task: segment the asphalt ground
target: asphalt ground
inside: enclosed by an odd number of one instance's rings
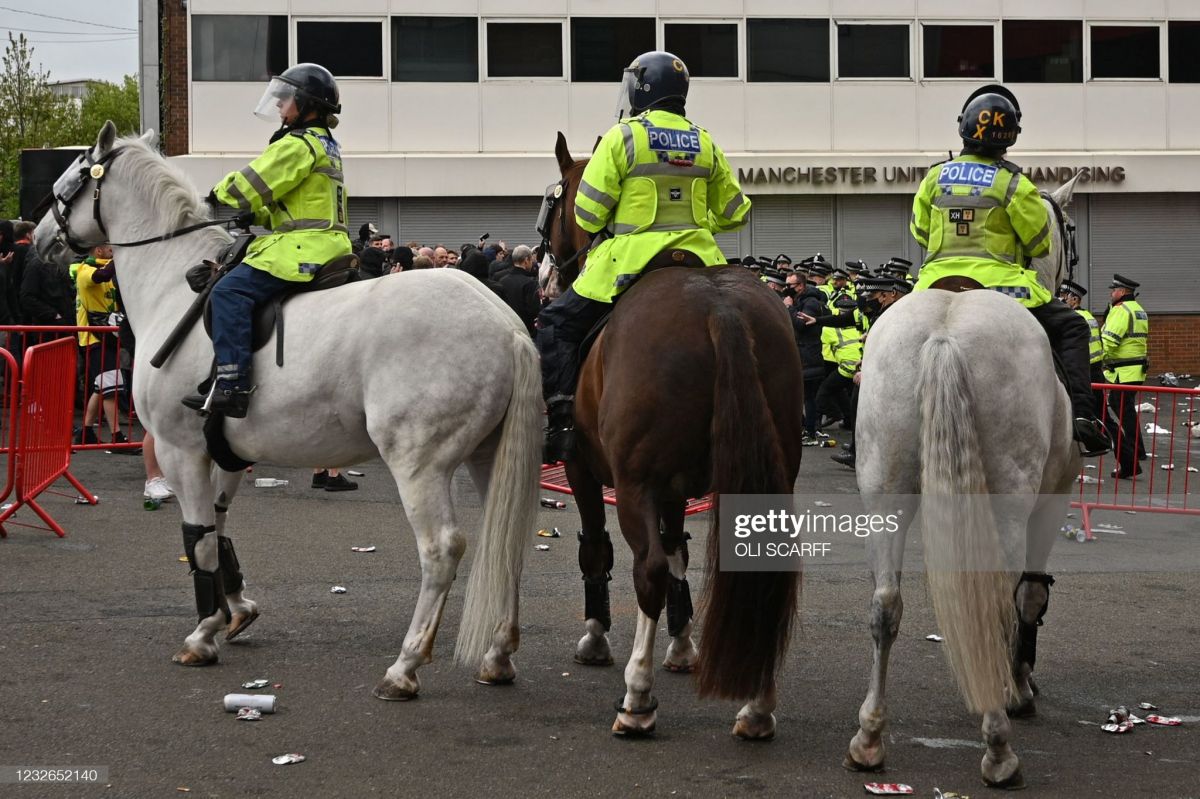
[[[936,788],[981,797],[979,720],[964,711],[938,644],[924,640],[936,628],[918,569],[920,542],[910,535],[904,618],[889,672],[888,771],[876,777],[846,772],[840,766],[866,688],[872,647],[865,620],[871,584],[861,562],[813,566],[805,573],[801,621],[781,681],[776,740],[747,744],[730,737],[736,703],[697,700],[688,677],[657,670],[658,733],[648,740],[615,739],[609,731],[635,624],[629,550],[617,540],[613,593],[615,667],[589,669],[571,661],[582,626],[582,588],[576,564],[575,509],[541,511],[539,527],[560,527],[563,539],[531,538],[523,585],[518,680],[512,687],[482,687],[450,658],[461,606],[461,579],[450,597],[434,663],[421,669],[422,696],[412,703],[381,703],[369,691],[396,657],[415,601],[419,575],[413,538],[381,462],[362,464],[359,492],[334,494],[310,490],[308,471],[259,465],[251,475],[289,478],[287,488],[259,489],[248,483],[233,506],[230,525],[250,589],[264,614],[240,641],[223,645],[218,666],[189,670],[169,660],[196,620],[175,505],[143,511],[141,458],[92,452],[76,454],[72,470],[102,501],[93,507],[47,494],[44,506],[67,528],[67,538],[10,525],[0,558],[0,766],[103,765],[109,774],[101,785],[2,785],[0,796],[514,796],[862,796],[864,781],[903,781],[928,798]],[[1196,618],[1200,518],[1106,512],[1095,543],[1058,540],[1050,568],[1058,578],[1039,643],[1039,716],[1014,722],[1013,746],[1021,758],[1030,796],[1199,796],[1200,792],[1200,623]],[[221,697],[260,676],[278,684],[279,711],[256,722],[241,722],[222,710]],[[829,449],[808,449],[797,489],[822,492],[832,504],[855,490],[852,472],[828,461]],[[1110,707],[1146,701],[1186,720],[1180,728],[1140,728],[1120,737],[1099,731]],[[460,474],[454,492],[464,526],[474,536],[481,512],[473,488]],[[693,553],[701,553],[708,521],[692,517]],[[270,758],[291,751],[307,755],[304,763],[276,767]],[[350,551],[365,544],[379,547],[369,555]]]

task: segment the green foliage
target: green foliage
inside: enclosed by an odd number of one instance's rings
[[[82,104],[73,99],[55,95],[50,89],[50,73],[32,62],[33,50],[22,33],[15,37],[9,33],[0,71],[0,218],[13,218],[19,213],[19,156],[22,149],[91,144],[105,120],[112,119],[121,134],[138,133],[140,124],[138,85],[135,76],[126,76],[121,86],[103,81],[93,82]]]

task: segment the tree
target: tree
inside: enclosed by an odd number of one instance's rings
[[[71,143],[78,130],[79,113],[71,100],[53,94],[49,85],[49,72],[32,66],[32,49],[22,33],[14,38],[10,32],[2,60],[3,68],[0,72],[0,217],[13,218],[18,214],[19,162],[20,150],[27,148],[63,146]]]
[[[140,118],[139,89],[136,77],[132,75],[125,75],[121,85],[103,81],[91,82],[88,93],[83,100],[79,120],[79,141],[83,143],[92,142],[105,122],[110,119],[116,126],[119,135],[136,134],[140,132]]]

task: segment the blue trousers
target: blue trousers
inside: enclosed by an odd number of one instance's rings
[[[241,262],[216,284],[211,296],[212,337],[217,366],[217,380],[227,388],[250,389],[250,375],[252,360],[252,320],[255,307],[280,293],[289,286],[289,282]]]

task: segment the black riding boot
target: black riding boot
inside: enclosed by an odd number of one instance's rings
[[[1081,444],[1082,454],[1086,457],[1099,456],[1112,450],[1111,441],[1103,424],[1096,416],[1095,401],[1090,386],[1089,343],[1090,331],[1084,319],[1059,300],[1055,300],[1030,310],[1046,332],[1051,346],[1058,358],[1065,377],[1072,408],[1074,439]]]
[[[544,446],[544,463],[550,464],[571,459],[574,455],[576,443],[576,434],[574,426],[573,408],[574,402],[573,398],[564,398],[550,404],[547,410],[548,421]]]
[[[186,396],[182,399],[182,404],[189,408],[198,411],[203,417],[219,412],[229,418],[244,418],[248,411],[249,398],[254,389],[247,389],[239,387],[229,387],[217,382],[207,395],[197,393]]]

